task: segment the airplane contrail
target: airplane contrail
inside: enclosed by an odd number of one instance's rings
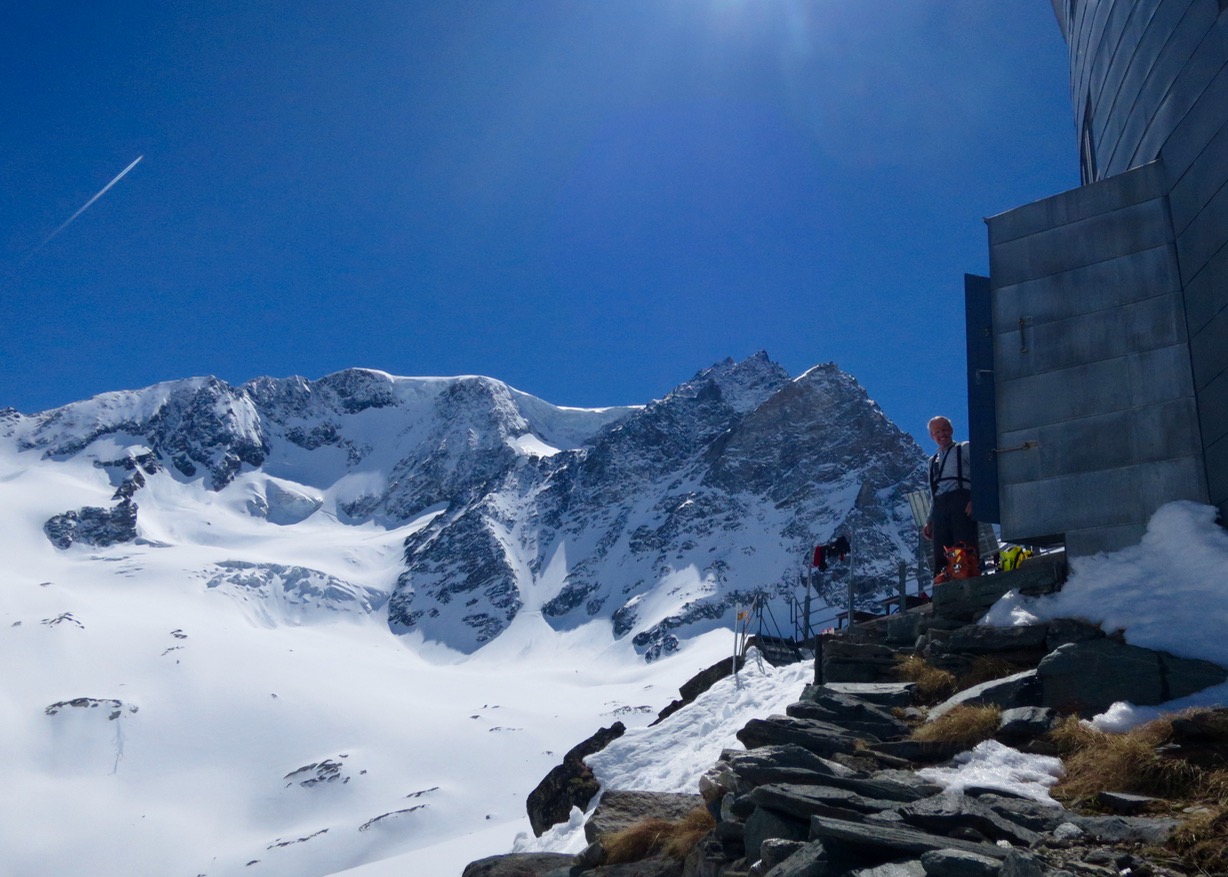
[[[83,213],[87,209],[128,173],[144,158],[140,155],[62,224],[49,235],[35,250],[36,252],[45,246]]]

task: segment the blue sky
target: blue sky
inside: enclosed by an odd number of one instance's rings
[[[894,421],[921,438],[930,412],[965,418],[962,275],[987,271],[985,217],[1078,185],[1077,156],[1066,85],[1065,48],[1048,0],[432,0],[428,2],[173,2],[113,4],[6,4],[0,14],[0,404],[30,413],[107,391],[206,373],[236,384],[261,375],[318,377],[354,365],[406,375],[487,374],[559,405],[594,406],[648,402],[717,360],[766,351],[794,375],[828,360],[856,376]],[[139,156],[142,161],[57,235],[55,230]]]

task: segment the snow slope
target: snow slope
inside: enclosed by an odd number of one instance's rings
[[[140,544],[55,549],[40,529],[50,512],[79,503],[83,482],[104,498],[111,489],[105,474],[85,460],[33,466],[26,454],[0,451],[0,555],[6,559],[0,582],[0,712],[9,769],[0,790],[0,874],[75,875],[84,860],[98,874],[325,875],[394,855],[427,851],[415,873],[456,874],[472,857],[506,850],[527,824],[523,798],[573,744],[616,719],[643,725],[676,696],[678,685],[730,648],[724,638],[699,639],[671,660],[649,667],[600,622],[559,635],[527,612],[491,647],[470,657],[390,633],[381,608],[396,578],[403,539],[421,520],[393,530],[310,519],[290,528],[253,518],[221,494],[196,492],[173,479],[150,479],[158,496]]]

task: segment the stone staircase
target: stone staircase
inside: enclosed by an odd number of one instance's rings
[[[1067,577],[1067,565],[1064,551],[1033,557],[1015,570],[944,583],[934,587],[931,601],[916,607],[856,624],[845,630],[821,636],[817,645],[815,682],[881,682],[896,681],[895,669],[901,657],[920,651],[933,639],[976,622],[1006,593],[1015,591],[1026,596],[1038,596],[1058,591]]]

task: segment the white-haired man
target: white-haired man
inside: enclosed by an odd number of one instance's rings
[[[933,541],[934,583],[946,581],[946,549],[963,543],[975,553],[978,543],[977,522],[972,518],[971,487],[971,462],[968,442],[953,442],[953,427],[949,418],[935,415],[928,423],[929,434],[937,446],[937,451],[930,459],[929,476],[932,501],[930,516],[923,529],[924,536]]]

